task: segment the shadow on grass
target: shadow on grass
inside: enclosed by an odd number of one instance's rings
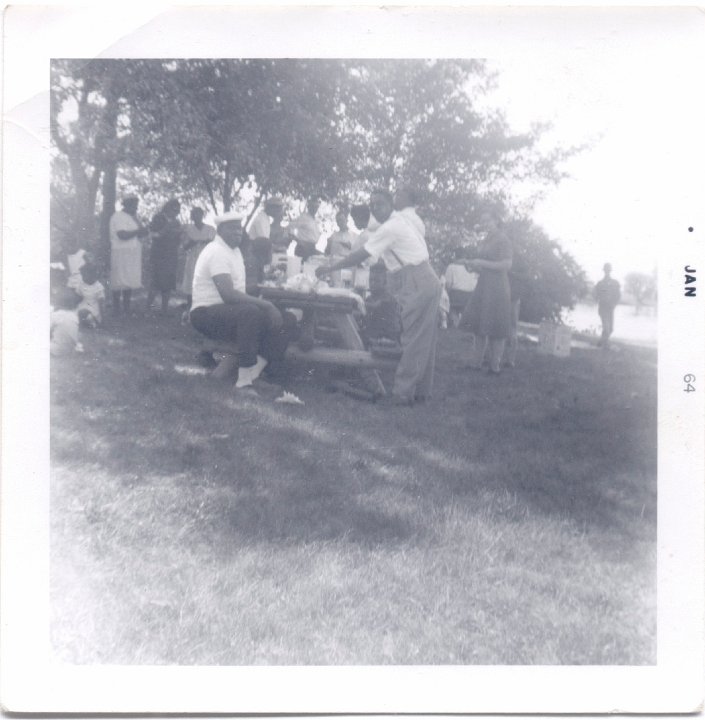
[[[53,362],[52,460],[76,468],[96,466],[131,485],[150,482],[155,475],[172,477],[188,494],[215,487],[234,491],[234,505],[215,509],[211,530],[255,542],[303,542],[340,539],[363,544],[406,542],[434,531],[399,511],[389,499],[376,502],[377,489],[420,505],[477,507],[489,494],[508,493],[517,499],[503,515],[503,521],[521,521],[526,510],[614,530],[625,537],[655,533],[656,404],[654,374],[637,351],[609,357],[581,351],[566,361],[539,357],[523,348],[518,361],[525,366],[498,379],[460,371],[454,364],[462,354],[462,337],[448,338],[438,372],[438,401],[413,410],[385,411],[302,384],[299,392],[308,393],[306,410],[235,400],[230,389],[204,378],[175,375],[173,365],[198,351],[188,330],[157,326],[150,346],[137,326],[117,342],[98,337],[79,374],[74,359]]]

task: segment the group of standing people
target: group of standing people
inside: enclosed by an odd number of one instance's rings
[[[152,305],[157,294],[161,295],[161,307],[163,312],[167,311],[171,294],[177,287],[179,259],[179,248],[183,245],[185,252],[184,270],[181,288],[190,303],[192,278],[197,257],[205,245],[215,238],[216,232],[215,228],[204,223],[204,211],[197,207],[191,210],[191,223],[183,226],[178,219],[181,209],[179,201],[171,198],[147,225],[143,224],[137,214],[139,199],[133,195],[123,198],[121,210],[114,213],[110,220],[109,229],[111,251],[110,278],[113,311],[117,314],[130,312],[132,292],[142,287],[142,243],[147,237],[151,237],[150,256],[149,260],[150,276],[148,295],[148,306]]]

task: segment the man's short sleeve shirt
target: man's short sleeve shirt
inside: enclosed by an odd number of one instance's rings
[[[198,257],[195,268],[192,290],[192,309],[224,303],[213,278],[219,275],[227,275],[231,277],[234,289],[244,293],[246,289],[246,276],[244,260],[239,248],[231,248],[218,236],[205,247]]]
[[[405,265],[418,265],[430,258],[424,237],[414,225],[397,212],[393,212],[387,220],[376,229],[370,232],[364,248],[370,255],[374,262],[381,258],[388,270],[394,271]]]

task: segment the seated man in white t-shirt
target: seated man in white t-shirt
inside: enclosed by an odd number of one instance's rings
[[[199,256],[195,266],[192,293],[191,324],[202,334],[214,339],[237,343],[239,368],[236,388],[251,387],[269,361],[280,359],[283,355],[291,332],[290,322],[285,323],[278,309],[270,302],[247,294],[245,267],[239,246],[243,238],[242,220],[232,212],[216,218],[217,234],[214,240],[205,247]]]

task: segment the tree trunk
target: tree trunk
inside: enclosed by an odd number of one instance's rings
[[[109,222],[116,209],[116,199],[117,163],[113,161],[106,166],[103,173],[102,192],[103,203],[100,221],[100,242],[98,250],[98,256],[104,267],[109,267],[110,251]]]
[[[230,212],[232,201],[232,181],[230,175],[230,164],[228,160],[226,163],[223,185],[223,190],[222,194],[224,213]]]
[[[113,74],[108,74],[105,79],[104,94],[106,101],[95,142],[95,149],[96,167],[101,171],[94,175],[92,190],[97,193],[100,172],[102,172],[102,207],[99,223],[99,234],[97,255],[107,268],[110,257],[109,221],[115,210],[117,173],[120,150],[117,135],[117,125],[119,109],[120,89],[120,80]]]

